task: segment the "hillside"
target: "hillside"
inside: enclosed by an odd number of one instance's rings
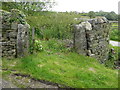
[[[71,52],[62,46],[61,42],[59,42],[56,40],[51,40],[47,41],[41,41],[41,45],[43,46],[44,50],[45,51],[38,52],[20,59],[15,59],[9,60],[9,62],[8,64],[8,60],[4,59],[3,60],[3,69],[6,69],[8,70],[6,71],[3,70],[3,77],[7,79],[8,79],[8,75],[20,74],[26,76],[30,76],[30,78],[33,78],[37,80],[43,80],[48,81],[53,83],[57,83],[62,85],[67,86],[74,88],[117,88],[118,86],[118,70],[114,70],[110,69],[99,63],[98,63],[96,59],[80,55],[74,52]],[[17,81],[11,80],[13,83],[19,85],[19,87],[23,87],[23,86],[27,87],[27,84],[17,82]],[[20,80],[23,78],[17,78],[18,82]],[[14,71],[15,69],[15,73]]]

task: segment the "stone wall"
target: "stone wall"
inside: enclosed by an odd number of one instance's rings
[[[110,24],[108,20],[104,17],[100,17],[98,18],[89,20],[81,23],[77,25],[74,25],[74,47],[77,53],[78,52],[80,54],[87,55],[93,57],[94,57],[102,63],[106,60],[108,59],[109,47],[109,34]]]
[[[0,14],[1,12],[2,14],[0,17],[1,24],[0,27],[1,37],[1,41],[0,41],[2,53],[2,57],[12,58],[13,57],[21,57],[27,54],[28,53],[29,41],[28,36],[29,36],[28,34],[29,30],[29,26],[25,20],[25,15],[21,12],[18,10],[15,9],[11,10],[11,12],[7,12],[7,11],[0,10]]]

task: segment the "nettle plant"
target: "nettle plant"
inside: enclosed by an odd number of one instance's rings
[[[40,51],[38,52],[43,51],[43,46],[41,44],[40,40],[34,40],[34,43],[31,43],[30,48],[30,53],[36,52]]]
[[[34,43],[34,50],[37,51],[43,51],[43,46],[41,44],[40,40],[35,40]]]

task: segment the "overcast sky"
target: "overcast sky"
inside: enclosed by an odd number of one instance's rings
[[[59,11],[57,12],[61,11],[59,12],[72,11],[84,12],[95,11],[101,11],[99,10],[110,12],[110,11],[114,11],[114,12],[118,13],[118,3],[120,0],[49,0],[51,1],[55,1],[57,5],[52,8],[52,11]],[[3,1],[45,1],[43,0],[0,0]],[[120,12],[120,9],[119,10]]]
[[[54,1],[58,4],[57,5],[53,7],[52,11],[64,11],[62,12],[67,11],[76,11],[80,12],[84,11],[85,12],[94,11],[98,11],[103,10],[101,11],[106,11],[110,12],[111,11],[116,11],[114,12],[118,13],[118,4],[119,0],[56,0]]]

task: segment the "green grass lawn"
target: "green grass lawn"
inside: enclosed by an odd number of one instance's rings
[[[80,55],[74,52],[70,52],[62,46],[64,44],[59,44],[61,43],[56,41],[58,40],[51,40],[49,41],[41,41],[41,45],[43,45],[43,51],[35,53],[32,55],[27,56],[23,58],[19,59],[8,60],[4,59],[2,61],[3,68],[13,69],[23,74],[27,74],[32,76],[31,77],[38,79],[50,81],[56,83],[62,84],[66,86],[69,86],[75,88],[117,88],[118,86],[118,70],[114,70],[107,68],[103,65],[98,63],[96,59]],[[3,72],[3,76],[7,74],[9,75],[12,72]]]

